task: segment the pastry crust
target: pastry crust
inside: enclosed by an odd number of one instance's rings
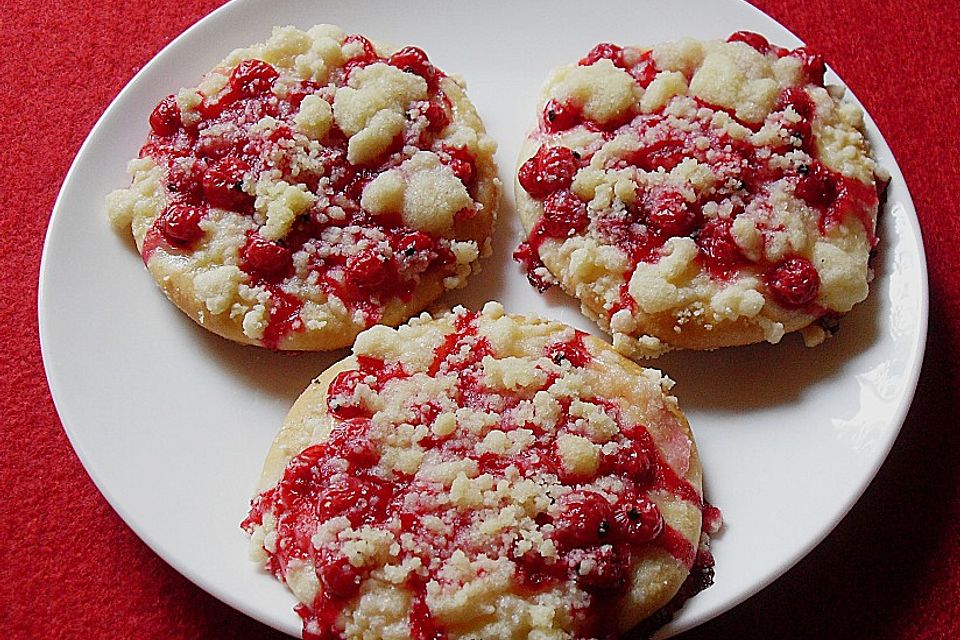
[[[339,376],[365,366],[369,372],[392,370],[399,362],[409,377],[358,394],[377,407],[366,439],[382,456],[372,472],[377,478],[404,478],[439,491],[441,505],[434,511],[445,523],[452,512],[470,523],[456,533],[456,550],[416,529],[401,535],[390,520],[382,527],[398,545],[395,553],[373,558],[356,597],[338,601],[335,632],[346,638],[360,637],[358,628],[385,636],[407,637],[411,603],[418,598],[408,576],[395,580],[398,568],[411,566],[409,548],[425,553],[421,588],[433,620],[450,638],[573,638],[592,633],[624,633],[671,602],[690,571],[703,529],[701,468],[688,422],[667,390],[672,383],[655,370],[641,368],[612,349],[609,344],[560,324],[533,317],[507,316],[498,304],[489,303],[479,315],[460,308],[433,320],[425,314],[397,330],[377,327],[359,336],[353,355],[323,372],[296,401],[268,453],[247,528],[252,533],[254,556],[274,570],[306,606],[320,610],[325,586],[310,576],[323,572],[310,563],[282,566],[268,547],[278,545],[278,521],[286,517],[275,496],[293,466],[313,447],[327,443],[343,420],[329,412]],[[597,592],[568,576],[537,590],[518,584],[517,540],[524,540],[531,553],[566,554],[551,524],[544,528],[533,521],[534,512],[556,516],[564,494],[596,491],[611,499],[624,489],[625,477],[605,467],[560,479],[566,464],[591,466],[591,456],[605,463],[629,442],[619,426],[644,425],[659,453],[690,493],[684,494],[656,485],[647,494],[661,512],[666,532],[656,541],[630,547],[627,583],[617,590]],[[480,370],[493,393],[524,396],[519,408],[478,413],[440,391]],[[561,473],[541,461],[525,471],[523,466],[475,468],[485,454],[520,460],[537,445],[532,434],[541,427],[548,435],[537,436],[559,452]],[[435,358],[465,326],[478,338],[459,354],[489,346],[492,354],[460,370],[436,368]],[[439,413],[421,427],[407,423],[418,391],[440,405]],[[589,361],[576,366],[567,361],[542,356],[557,344],[580,344]],[[539,413],[557,401],[570,403],[569,411],[585,416],[563,426]],[[557,376],[556,381],[537,393],[543,370]],[[520,412],[527,416],[526,430],[507,426]],[[349,528],[338,533],[340,540],[364,535]],[[432,500],[412,493],[402,498],[404,503]],[[446,448],[423,443],[438,437],[448,438]],[[318,526],[312,540],[320,542],[329,523]],[[399,589],[406,605],[390,609]],[[367,618],[373,610],[394,612],[375,620]],[[668,550],[667,535],[686,551]],[[590,401],[598,396],[614,410]],[[589,574],[591,559],[579,565]],[[312,614],[301,613],[308,626]]]
[[[329,350],[348,346],[362,329],[377,323],[398,325],[427,306],[446,290],[462,286],[490,250],[499,197],[493,144],[460,82],[436,69],[420,54],[384,47],[325,24],[304,32],[292,27],[277,28],[267,42],[233,52],[196,86],[166,100],[175,125],[165,132],[160,105],[151,117],[152,133],[139,158],[129,165],[134,184],[107,197],[107,214],[117,229],[130,228],[149,272],[171,301],[201,326],[233,341],[284,350]],[[246,164],[226,193],[240,204],[225,203],[209,195],[207,180],[225,154]],[[236,98],[239,69],[252,61],[266,62],[276,76],[270,89]],[[252,236],[288,251],[279,270],[264,272],[248,252]],[[185,204],[203,212],[187,240],[168,234],[170,213]],[[371,255],[367,265],[353,266],[364,251]],[[180,183],[192,180],[188,194]],[[242,151],[222,151],[220,144]],[[184,150],[186,135],[193,146]]]
[[[879,198],[886,176],[872,158],[863,132],[862,111],[842,99],[842,88],[822,86],[822,61],[802,48],[790,53],[753,34],[739,33],[726,42],[683,40],[645,49],[601,44],[582,62],[553,71],[540,100],[541,122],[522,145],[515,188],[518,211],[529,241],[518,253],[540,287],[555,283],[580,301],[584,312],[613,336],[616,347],[630,356],[654,356],[673,348],[704,350],[767,341],[777,343],[786,333],[801,330],[808,344],[819,344],[840,317],[867,296]],[[544,188],[527,176],[532,193],[521,183],[521,173],[532,173],[548,152],[566,154],[568,165],[558,183]],[[573,195],[583,206],[580,222],[569,223],[570,213],[544,214],[549,199],[565,192]]]

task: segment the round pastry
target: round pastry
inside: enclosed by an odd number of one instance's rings
[[[488,303],[480,313],[458,308],[433,320],[427,313],[396,330],[379,325],[359,335],[352,356],[331,367],[309,386],[292,408],[267,457],[257,495],[243,527],[252,535],[253,555],[297,595],[306,638],[433,638],[593,638],[614,636],[642,624],[661,625],[685,599],[713,582],[707,534],[719,526],[718,512],[702,502],[701,468],[689,427],[660,372],[639,367],[601,341],[559,323],[505,314],[500,304]]]
[[[544,88],[538,126],[527,138],[520,157],[516,191],[519,213],[528,236],[515,255],[541,290],[555,283],[580,300],[583,311],[613,336],[616,348],[629,355],[652,356],[673,348],[706,349],[765,341],[777,343],[785,333],[801,330],[808,345],[817,344],[836,328],[838,318],[867,297],[879,199],[886,181],[869,153],[860,108],[842,100],[843,89],[824,85],[824,62],[804,48],[789,51],[770,44],[759,34],[738,32],[725,41],[700,42],[688,39],[647,49],[600,44],[577,64],[555,70]]]
[[[413,46],[394,51],[326,24],[305,32],[291,27],[277,28],[267,42],[233,52],[196,86],[163,99],[149,116],[151,131],[138,159],[130,163],[133,185],[108,196],[108,216],[117,229],[131,228],[146,267],[169,298],[198,324],[231,340],[275,349],[324,350],[348,346],[360,331],[376,323],[399,324],[450,289],[463,285],[480,257],[489,254],[499,194],[493,155],[495,149],[461,83],[433,66],[423,51]]]

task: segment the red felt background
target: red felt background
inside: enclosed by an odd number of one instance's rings
[[[84,137],[118,91],[154,53],[222,0],[179,0],[175,2],[7,0],[0,11],[0,287],[2,434],[0,438],[0,635],[9,638],[281,638],[278,634],[213,599],[171,569],[135,537],[95,489],[66,440],[48,393],[38,346],[36,315],[36,279],[46,224],[62,180]],[[779,581],[740,607],[684,636],[688,640],[712,638],[960,638],[960,429],[959,424],[960,292],[957,196],[960,192],[957,64],[960,57],[960,9],[954,0],[790,0],[755,0],[756,4],[821,52],[866,105],[889,141],[911,188],[924,233],[930,270],[931,324],[926,361],[916,398],[901,436],[876,480],[847,518],[824,543]]]

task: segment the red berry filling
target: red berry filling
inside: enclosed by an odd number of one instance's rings
[[[819,274],[811,262],[805,258],[795,257],[780,263],[767,272],[765,276],[765,282],[773,297],[778,303],[787,308],[794,309],[801,308],[815,301],[819,293],[820,285],[820,279]]]
[[[566,238],[583,231],[589,225],[589,218],[586,204],[579,197],[568,191],[564,190],[553,193],[544,201],[543,206],[544,213],[538,225],[541,234],[552,238]]]
[[[546,104],[544,108],[541,120],[541,126],[546,133],[557,133],[565,131],[581,123],[581,116],[579,108],[570,103],[561,103],[551,98]]]
[[[212,206],[240,212],[251,212],[253,205],[254,198],[243,191],[243,181],[246,174],[250,169],[249,164],[241,158],[228,156],[211,164],[204,174],[202,181],[204,196]]]
[[[558,190],[569,186],[580,167],[580,159],[573,151],[566,147],[560,146],[540,146],[536,154],[525,162],[519,170],[519,183],[533,198],[543,198]]]
[[[691,233],[695,229],[698,217],[694,207],[680,192],[670,189],[659,189],[648,193],[645,197],[643,203],[647,216],[647,222],[654,231],[664,237],[685,236]]]
[[[738,31],[728,37],[727,42],[744,42],[762,54],[765,55],[772,52],[778,57],[783,57],[789,51],[779,46],[771,45],[765,37],[757,33],[748,31]]]
[[[590,66],[602,59],[609,59],[615,66],[620,67],[624,66],[622,47],[611,43],[600,43],[593,48],[587,55],[579,61],[579,66]]]
[[[251,59],[243,61],[235,67],[229,78],[229,84],[233,90],[246,97],[254,97],[269,91],[279,76],[279,72],[270,64],[260,60]]]
[[[149,121],[152,131],[158,135],[164,136],[173,135],[182,125],[180,111],[175,96],[171,95],[161,100],[150,114]]]
[[[243,266],[246,271],[263,279],[268,279],[286,273],[292,266],[292,255],[289,249],[254,233],[250,235],[246,244],[242,250],[242,260]]]
[[[163,236],[172,244],[182,247],[188,247],[205,235],[199,225],[204,215],[204,210],[199,207],[177,204],[173,204],[166,209],[159,219]]]
[[[801,60],[803,70],[809,83],[821,86],[824,84],[824,78],[826,70],[826,65],[821,55],[814,53],[805,47],[801,47],[788,54],[797,57]]]
[[[401,49],[388,58],[388,64],[410,73],[421,76],[427,81],[429,86],[434,87],[438,79],[436,68],[430,63],[426,54],[423,50],[416,47],[409,46]]]

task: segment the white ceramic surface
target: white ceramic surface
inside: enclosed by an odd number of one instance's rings
[[[521,233],[512,208],[511,176],[521,140],[533,122],[537,91],[551,67],[577,59],[599,41],[642,44],[685,36],[716,39],[742,28],[762,32],[779,45],[796,46],[801,42],[775,22],[739,0],[658,1],[594,0],[586,11],[582,2],[523,3],[416,1],[399,2],[292,0],[281,2],[236,0],[196,24],[147,65],[110,106],[83,146],[65,182],[51,220],[41,268],[39,316],[44,360],[53,396],[67,434],[90,475],[118,513],[151,548],[200,587],[259,620],[297,636],[300,625],[287,590],[247,559],[247,540],[239,528],[266,450],[288,407],[313,376],[342,354],[282,355],[234,345],[203,331],[167,302],[144,269],[129,237],[112,233],[103,213],[103,196],[128,182],[123,168],[144,140],[149,112],[160,97],[192,83],[233,48],[267,38],[271,25],[331,22],[386,42],[421,45],[442,69],[465,76],[471,96],[500,148],[497,157],[506,189],[494,256],[470,286],[445,301],[473,305],[497,298],[512,312],[537,312],[598,333],[563,294],[536,295],[510,257]],[[868,117],[871,137],[881,164],[892,172],[872,295],[844,320],[837,339],[808,351],[794,335],[777,346],[765,345],[708,353],[675,353],[654,363],[679,382],[675,389],[694,427],[705,467],[708,498],[724,511],[726,526],[715,542],[717,584],[689,602],[663,636],[686,630],[735,605],[775,579],[813,548],[842,518],[872,479],[898,433],[917,382],[927,324],[927,280],[920,233],[908,190],[888,147]]]

